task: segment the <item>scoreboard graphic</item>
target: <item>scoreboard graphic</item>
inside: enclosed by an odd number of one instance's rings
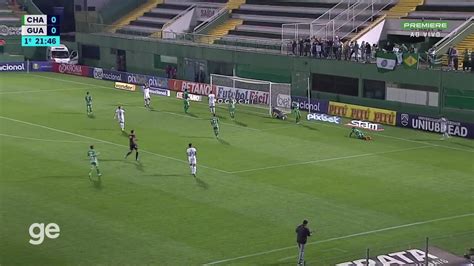
[[[45,47],[60,46],[60,17],[56,15],[24,15],[23,18],[21,31],[22,39],[22,47]]]

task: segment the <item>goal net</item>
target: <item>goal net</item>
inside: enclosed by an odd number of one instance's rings
[[[265,109],[271,115],[273,108],[277,108],[284,112],[291,112],[291,84],[283,83],[276,83],[268,81],[242,78],[235,76],[230,76],[211,74],[210,80],[212,85],[217,87],[217,96],[218,100],[225,101],[229,100],[233,98],[240,104],[246,104]]]

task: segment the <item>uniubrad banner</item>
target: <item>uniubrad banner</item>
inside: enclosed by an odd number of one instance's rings
[[[298,103],[299,109],[304,111],[308,111],[312,113],[321,113],[326,114],[328,113],[329,101],[325,100],[313,99],[309,99],[308,101],[308,97],[293,96],[291,97],[292,103]]]
[[[441,133],[441,122],[439,118],[435,118],[405,113],[399,113],[397,116],[397,126],[407,128],[437,133]],[[447,131],[449,135],[473,139],[474,137],[474,124],[462,122],[452,121],[448,120],[447,125]]]
[[[395,111],[383,109],[368,107],[356,105],[342,103],[330,101],[328,113],[332,115],[341,116],[353,119],[378,123],[390,125],[396,125],[397,112]]]

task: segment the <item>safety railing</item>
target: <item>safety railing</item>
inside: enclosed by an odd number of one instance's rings
[[[185,15],[192,10],[196,8],[196,4],[193,4],[184,10],[180,12],[180,13],[164,24],[161,30],[162,34],[160,35],[164,38],[172,38],[173,35],[168,33],[172,33],[173,32],[167,29],[172,25],[172,24]]]
[[[213,25],[214,23],[215,22],[220,19],[224,16],[228,14],[228,10],[224,7],[225,8],[221,8],[217,13],[212,16],[195,27],[194,26],[193,33],[199,33],[207,31],[207,28]]]
[[[433,47],[435,50],[435,54],[438,54],[447,48],[453,39],[457,36],[463,33],[468,30],[472,27],[474,26],[473,19],[474,21],[474,16],[472,16],[464,22],[435,44]]]
[[[335,17],[325,25],[312,25],[311,28],[312,36],[316,36],[328,39],[335,39],[337,35],[341,40],[350,34],[358,31],[358,28],[368,21],[371,20],[383,10],[394,2],[394,0],[362,0],[357,2],[357,4],[351,6]]]

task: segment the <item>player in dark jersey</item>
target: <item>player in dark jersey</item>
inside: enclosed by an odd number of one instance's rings
[[[132,154],[133,150],[137,151],[136,152],[136,161],[138,161],[139,152],[138,151],[138,146],[136,142],[137,141],[136,136],[133,129],[132,131],[131,129],[131,133],[129,135],[129,152],[126,154],[125,159],[131,154]]]

